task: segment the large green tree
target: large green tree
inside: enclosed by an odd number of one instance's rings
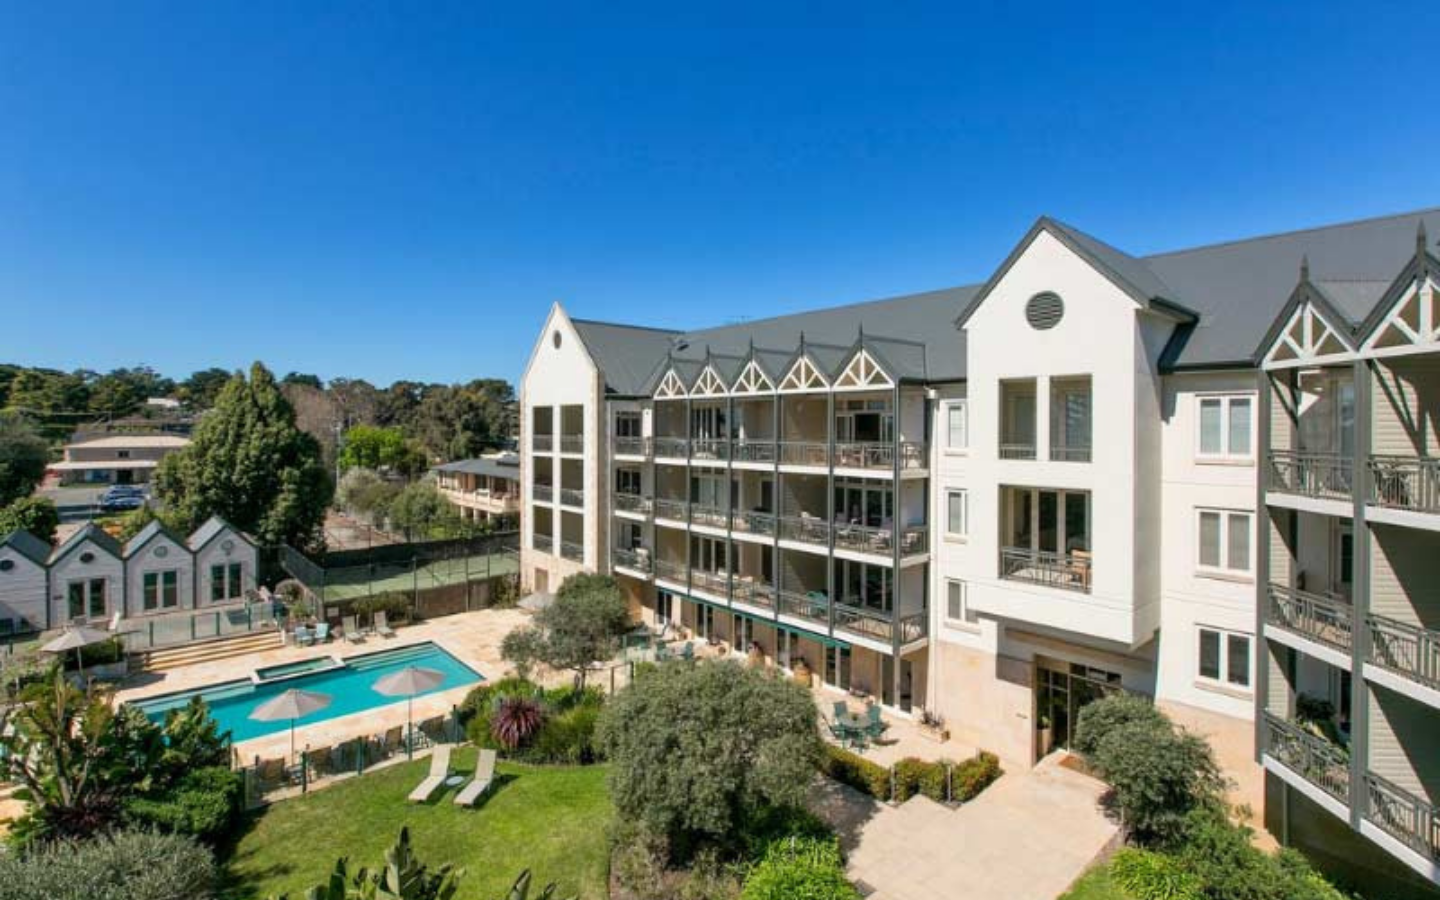
[[[502,642],[502,654],[505,659],[527,669],[539,662],[553,669],[574,671],[577,685],[583,687],[588,670],[594,663],[611,658],[618,650],[620,637],[632,627],[628,605],[614,578],[595,574],[577,574],[569,577],[561,584],[552,603],[535,615],[534,625],[512,631]]]
[[[0,508],[0,536],[18,530],[24,530],[43,540],[53,542],[59,523],[59,515],[56,506],[50,499],[42,497],[24,497],[8,505]]]
[[[98,377],[90,384],[89,405],[92,412],[114,415],[128,415],[140,409],[148,398],[166,396],[174,391],[175,385],[172,380],[161,375],[149,367],[141,366],[132,368],[118,368]]]
[[[0,413],[0,506],[4,506],[29,495],[42,480],[49,458],[48,445],[34,425],[24,416],[13,413]]]
[[[406,436],[402,428],[365,425],[357,425],[345,432],[343,445],[339,455],[339,462],[342,470],[358,467],[373,469],[387,469],[407,477],[414,477],[424,472],[428,463],[424,451]]]
[[[236,375],[220,393],[212,410],[197,425],[190,445],[164,459],[156,473],[156,491],[166,507],[167,519],[184,528],[196,526],[215,513],[270,545],[283,542],[312,550],[323,545],[322,523],[334,490],[316,439],[297,428],[294,411],[283,395],[272,373],[257,361],[251,368],[249,379]]]
[[[391,527],[400,531],[409,539],[426,539],[452,536],[460,530],[461,520],[455,507],[429,482],[422,481],[405,486],[389,502],[385,510]]]
[[[596,737],[610,761],[609,785],[619,815],[669,839],[670,852],[682,855],[701,844],[733,840],[765,807],[799,807],[806,798],[822,750],[815,703],[807,690],[786,679],[729,661],[676,662],[637,680],[614,697],[601,713]]]
[[[220,392],[233,375],[223,368],[211,367],[194,372],[177,386],[178,398],[194,410],[207,410],[213,405]]]

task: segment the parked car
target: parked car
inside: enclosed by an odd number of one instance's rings
[[[99,498],[99,505],[102,512],[113,512],[133,510],[145,505],[147,499],[142,489],[132,485],[115,485],[106,489]]]

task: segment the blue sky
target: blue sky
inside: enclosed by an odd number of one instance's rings
[[[1037,215],[1049,212],[1131,252],[1145,252],[1440,204],[1433,106],[1436,55],[1420,38],[1440,26],[1440,4],[1164,4],[828,5],[788,11],[772,4],[549,5],[522,18],[512,4],[213,3],[5,4],[0,27],[0,359],[66,368],[150,364],[171,375],[263,359],[274,368],[389,380],[517,377],[549,303],[559,299],[577,316],[688,328],[985,279]]]

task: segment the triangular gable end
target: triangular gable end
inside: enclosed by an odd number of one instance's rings
[[[769,393],[775,391],[775,386],[773,382],[756,361],[752,359],[743,369],[732,388],[732,393],[739,394],[752,394]]]
[[[1414,278],[1409,290],[1402,291],[1373,329],[1364,344],[1365,351],[1381,355],[1398,355],[1417,352],[1434,352],[1440,342],[1440,287],[1427,276]]]
[[[781,381],[778,390],[782,393],[790,393],[824,391],[828,389],[829,385],[827,381],[807,355],[801,355],[795,362]]]
[[[687,394],[684,382],[675,370],[672,368],[667,371],[655,393],[655,399],[684,398]]]
[[[850,391],[894,388],[894,382],[881,365],[865,349],[860,349],[855,354],[836,380],[834,388],[838,391]]]
[[[720,397],[728,394],[724,381],[712,365],[706,365],[689,394],[693,397]]]
[[[1326,315],[1313,303],[1307,300],[1297,304],[1290,317],[1264,356],[1262,364],[1265,369],[1290,368],[1328,362],[1337,362],[1353,358],[1354,349],[1341,328],[1333,326]]]

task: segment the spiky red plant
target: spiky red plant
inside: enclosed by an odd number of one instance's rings
[[[500,699],[491,719],[491,733],[497,742],[507,749],[513,750],[525,743],[537,732],[543,723],[544,714],[541,705],[536,700],[525,697],[505,697]]]

